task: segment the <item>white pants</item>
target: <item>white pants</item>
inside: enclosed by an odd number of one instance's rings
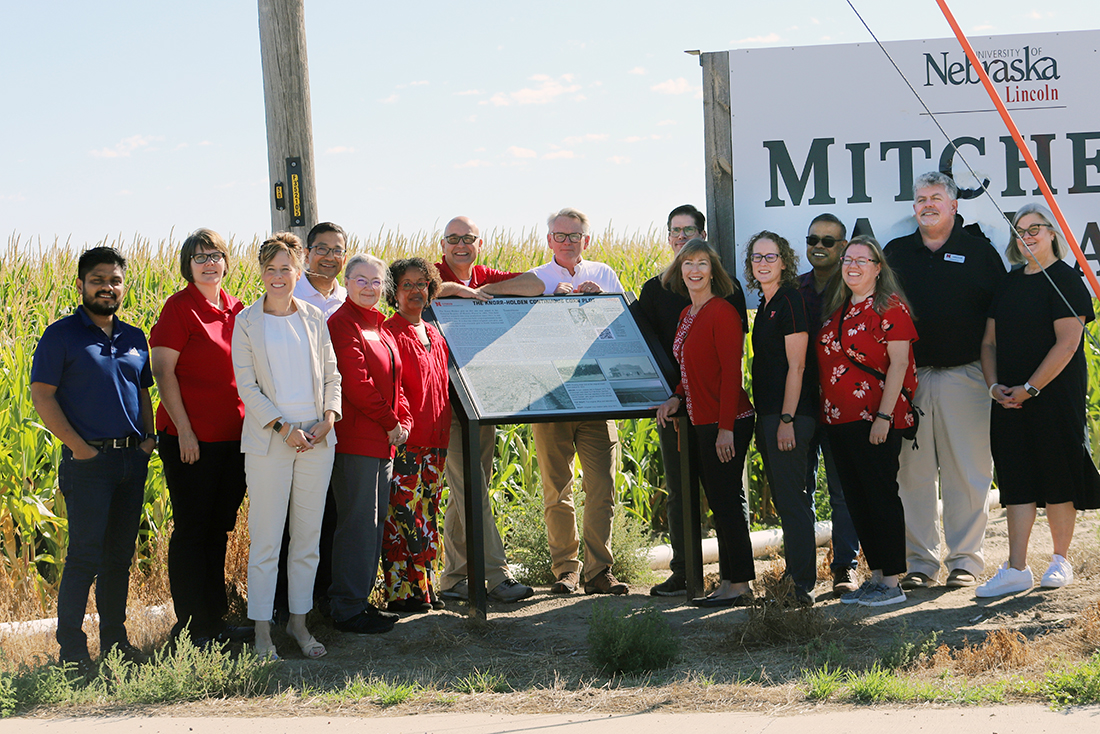
[[[984,569],[983,544],[988,514],[989,494],[993,472],[989,433],[990,398],[978,361],[953,368],[917,368],[918,387],[913,401],[925,412],[920,421],[917,439],[920,448],[914,451],[910,442],[903,442],[898,479],[905,517],[907,571],[920,572],[935,578],[940,568],[940,545],[938,499],[942,497],[943,530],[947,553],[943,563],[949,571],[960,569],[976,575]]]
[[[280,441],[273,441],[268,456],[245,454],[245,466],[250,502],[248,519],[250,538],[248,577],[248,618],[263,621],[272,619],[279,557],[284,527],[289,512],[290,538],[287,563],[289,611],[293,614],[306,614],[313,608],[313,588],[318,563],[321,522],[335,454],[334,446],[321,446],[299,453]]]

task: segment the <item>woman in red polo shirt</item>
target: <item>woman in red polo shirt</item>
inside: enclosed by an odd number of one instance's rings
[[[872,575],[860,588],[841,597],[842,603],[881,607],[907,600],[898,582],[906,570],[904,517],[897,479],[902,438],[900,431],[913,425],[914,418],[904,392],[914,394],[917,384],[912,345],[918,337],[902,290],[877,241],[868,235],[851,239],[840,261],[841,280],[824,305],[822,314],[827,314],[816,341],[822,403],[822,412],[849,511]]]
[[[700,476],[717,530],[721,583],[710,595],[692,600],[700,608],[750,605],[754,597],[749,583],[755,576],[742,481],[742,469],[755,424],[753,407],[742,385],[741,365],[744,335],[738,311],[724,299],[735,287],[712,246],[697,238],[685,244],[662,277],[662,285],[690,298],[691,304],[683,310],[672,349],[681,369],[681,381],[672,397],[657,409],[657,420],[663,426],[685,401],[699,455]]]
[[[383,326],[394,336],[403,365],[401,380],[412,416],[412,427],[406,445],[399,448],[395,458],[383,558],[384,580],[388,597],[388,610],[415,613],[444,608],[444,602],[437,596],[438,513],[451,421],[448,388],[448,348],[439,331],[422,320],[422,312],[442,286],[436,267],[419,257],[395,261],[390,267],[391,284],[387,301],[398,310]]]
[[[168,567],[173,603],[177,620],[170,634],[174,641],[186,626],[193,642],[201,645],[216,641],[248,641],[253,628],[230,628],[222,618],[228,610],[224,574],[227,534],[233,530],[246,487],[241,441],[244,407],[237,390],[231,358],[231,346],[235,315],[244,308],[240,301],[220,287],[231,258],[227,244],[217,232],[200,228],[186,238],[180,252],[180,273],[189,285],[168,298],[150,334],[151,364],[161,399],[156,416],[160,453],[173,510],[174,525],[169,546]]]

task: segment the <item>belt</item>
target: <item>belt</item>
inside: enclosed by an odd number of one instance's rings
[[[126,448],[137,448],[144,439],[139,434],[133,434],[123,438],[116,438],[85,441],[88,445],[99,448],[121,449]]]

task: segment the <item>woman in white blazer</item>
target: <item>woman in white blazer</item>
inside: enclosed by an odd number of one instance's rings
[[[336,436],[331,429],[340,416],[341,394],[340,379],[324,316],[319,309],[293,296],[294,287],[302,274],[303,250],[300,240],[290,232],[275,233],[260,246],[259,261],[265,294],[237,316],[233,334],[232,357],[238,390],[245,407],[242,443],[250,501],[249,514],[250,547],[248,577],[248,615],[256,624],[256,653],[277,660],[270,632],[281,540],[288,512],[291,537],[287,559],[290,618],[287,628],[307,658],[319,658],[327,652],[305,627],[305,616],[313,607],[312,593],[318,560],[319,533],[334,456]]]

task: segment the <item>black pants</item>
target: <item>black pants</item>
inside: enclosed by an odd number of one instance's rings
[[[700,477],[715,524],[719,548],[719,562],[721,579],[735,583],[751,581],[755,575],[745,493],[742,481],[744,463],[754,430],[755,416],[736,420],[734,428],[734,458],[725,464],[718,459],[715,445],[719,429],[717,423],[692,427],[696,447]]]
[[[223,618],[227,611],[225,564],[228,535],[234,528],[246,488],[244,460],[239,441],[219,442],[199,442],[199,460],[192,465],[181,462],[178,437],[161,432],[159,449],[173,510],[174,526],[169,546],[168,567],[172,598],[177,620],[172,632],[173,637],[189,624],[192,638],[211,637],[225,628]]]
[[[849,512],[870,570],[879,570],[885,575],[903,574],[906,570],[905,547],[905,525],[903,508],[899,495],[897,477],[902,439],[899,432],[892,427],[884,444],[870,444],[869,437],[872,422],[858,420],[852,422],[828,426],[828,435]]]

